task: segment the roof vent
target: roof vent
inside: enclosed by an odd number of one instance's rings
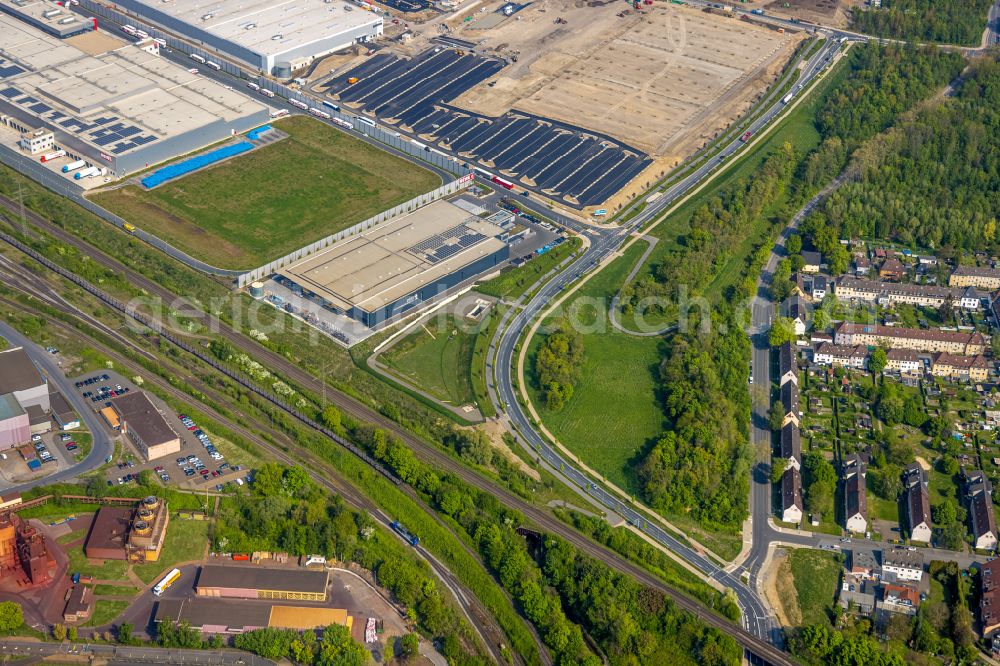
[[[214,17],[214,13],[210,13],[203,15],[201,18],[202,21],[205,21],[209,20]]]
[[[271,38],[273,41],[277,41],[282,39],[283,36],[280,34],[276,34],[271,37]]]

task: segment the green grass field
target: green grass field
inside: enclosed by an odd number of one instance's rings
[[[546,412],[538,389],[529,384],[529,392],[546,425],[557,438],[591,467],[619,486],[634,492],[637,488],[629,463],[663,428],[663,411],[657,399],[657,373],[660,360],[660,338],[631,336],[612,328],[607,318],[606,308],[629,272],[646,248],[645,243],[636,243],[623,255],[585,284],[570,300],[569,310],[593,299],[602,304],[603,312],[593,313],[600,321],[594,332],[584,334],[585,361],[572,398],[561,412]],[[532,376],[531,360],[544,337],[536,335],[531,341],[526,370],[528,377]]]
[[[292,117],[276,125],[290,137],[148,191],[133,185],[94,195],[93,201],[199,259],[223,268],[252,268],[406,201],[441,184],[437,175],[310,118]]]
[[[577,237],[571,237],[567,241],[546,253],[533,259],[522,266],[508,270],[476,287],[477,291],[499,298],[515,300],[519,297],[545,274],[579,248],[582,243]]]
[[[133,565],[133,572],[144,582],[148,584],[153,582],[160,574],[170,569],[180,562],[195,561],[203,558],[208,539],[209,521],[181,520],[172,515],[168,530],[166,540],[159,561],[138,565]]]
[[[804,548],[795,548],[790,553],[790,563],[802,618],[803,626],[817,623],[829,625],[836,592],[840,577],[841,566],[836,554]]]
[[[94,605],[93,613],[91,617],[83,626],[94,627],[101,626],[109,623],[119,615],[125,611],[129,604],[129,601],[111,600],[97,600]]]
[[[476,401],[471,381],[470,369],[476,336],[465,331],[465,324],[450,316],[441,318],[434,317],[394,346],[379,358],[383,363],[408,381],[442,401],[455,405],[463,405]]]

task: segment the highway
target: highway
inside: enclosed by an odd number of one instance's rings
[[[782,645],[781,630],[773,622],[768,611],[755,592],[739,579],[739,572],[727,572],[711,559],[682,542],[624,502],[618,494],[610,492],[578,469],[538,433],[518,399],[514,384],[517,362],[517,342],[566,287],[616,254],[632,233],[658,217],[718,170],[720,163],[745,146],[735,138],[720,151],[720,156],[709,160],[672,186],[659,198],[621,227],[589,231],[592,243],[576,260],[542,287],[520,311],[515,308],[508,311],[507,321],[501,323],[489,352],[495,371],[488,378],[489,389],[499,411],[506,412],[514,429],[549,465],[574,486],[581,489],[598,504],[611,513],[618,515],[720,583],[735,591],[744,616],[744,624],[747,631],[776,645]],[[822,70],[840,45],[834,40],[829,40],[803,67],[799,81],[807,86]],[[750,131],[756,135],[786,107],[775,95],[769,101],[771,106],[750,125]]]

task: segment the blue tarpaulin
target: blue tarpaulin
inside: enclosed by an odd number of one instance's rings
[[[219,161],[250,150],[254,147],[251,143],[244,141],[229,145],[175,164],[160,169],[141,179],[142,185],[148,188],[152,188],[167,181],[181,176]]]
[[[247,133],[247,138],[250,140],[257,140],[259,136],[268,131],[272,129],[271,125],[265,125],[258,128],[253,129]]]

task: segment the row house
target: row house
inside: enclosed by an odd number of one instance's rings
[[[984,638],[991,639],[1000,634],[1000,560],[992,559],[983,565],[981,571],[980,619]]]
[[[797,524],[801,523],[804,513],[802,494],[801,474],[798,468],[790,467],[784,472],[781,482],[782,511],[781,518],[785,523]]]
[[[801,413],[799,406],[799,390],[796,382],[787,382],[780,387],[781,403],[783,412],[782,427],[792,422],[798,428],[800,424]]]
[[[931,517],[929,499],[927,474],[919,464],[915,462],[904,468],[903,480],[906,503],[907,517],[911,541],[925,543],[930,543],[932,538]]]
[[[886,582],[895,583],[920,582],[923,575],[923,555],[918,551],[905,548],[894,548],[883,551],[881,571],[881,579]]]
[[[851,346],[845,345],[838,345],[827,343],[821,343],[815,348],[813,360],[818,365],[838,367],[839,366],[856,369],[865,369],[868,355],[867,347],[860,345]]]
[[[940,377],[970,381],[986,381],[992,364],[981,354],[972,356],[951,354],[943,352],[933,355],[931,366],[931,374]]]
[[[834,339],[836,344],[852,346],[861,345],[872,347],[882,345],[892,348],[912,349],[925,352],[945,352],[964,355],[974,355],[981,354],[986,350],[987,338],[978,332],[945,331],[937,329],[917,329],[846,322],[840,322],[834,328]]]
[[[845,528],[848,532],[857,533],[866,533],[868,525],[868,516],[865,477],[866,479],[866,463],[859,454],[852,454],[845,459],[843,467],[844,505]]]
[[[932,285],[900,284],[846,277],[842,277],[836,282],[834,292],[838,299],[844,301],[856,300],[886,306],[903,303],[921,307],[939,308],[947,302],[951,302],[953,306],[968,310],[977,310],[982,306],[983,295],[973,287],[945,287]]]
[[[781,430],[781,458],[786,461],[786,469],[792,467],[800,470],[802,457],[801,452],[801,440],[799,427],[792,423],[787,423]]]
[[[790,343],[785,343],[779,347],[779,387],[790,381],[798,385],[798,375],[797,352],[796,348]]]
[[[970,286],[986,290],[992,291],[1000,289],[1000,269],[987,267],[958,266],[949,278],[949,285],[953,287],[965,287]]]
[[[991,483],[981,470],[963,470],[963,476],[965,480],[965,492],[972,528],[973,544],[976,549],[985,550],[994,550],[997,545],[997,530],[993,508]]]
[[[922,364],[916,352],[912,350],[894,348],[887,351],[886,356],[887,360],[886,367],[887,370],[899,372],[901,374],[912,374],[921,372],[922,368]]]

